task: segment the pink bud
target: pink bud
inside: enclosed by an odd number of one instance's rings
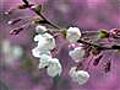
[[[23,27],[19,27],[21,28],[17,28],[10,31],[11,36],[12,35],[16,35],[21,31],[23,30]]]
[[[114,28],[110,30],[110,33],[113,38],[119,39],[120,37],[120,28]]]
[[[10,25],[13,25],[22,20],[21,18],[16,18],[18,19],[8,21],[9,26]]]

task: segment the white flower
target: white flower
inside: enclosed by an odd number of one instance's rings
[[[47,31],[46,27],[41,25],[37,25],[35,29],[37,33],[43,34],[44,33]]]
[[[40,58],[42,54],[45,54],[51,56],[51,55],[50,51],[42,49],[42,48],[37,47],[33,49],[32,50],[32,55],[37,58]]]
[[[67,31],[66,35],[66,39],[71,43],[75,43],[76,41],[80,39],[81,35],[80,29],[76,27],[70,27]]]
[[[76,71],[77,67],[72,67],[69,72],[70,77],[72,77],[72,80],[75,81],[77,80]]]
[[[43,53],[40,57],[39,69],[47,67],[50,63],[50,60],[52,57],[48,55],[44,54]]]
[[[54,37],[48,33],[43,34],[41,35],[42,34],[37,35],[34,37],[34,41],[37,41],[38,42],[38,46],[37,47],[47,50],[51,50],[55,48],[56,46]]]
[[[46,45],[46,49],[47,48],[50,50],[54,49],[56,46],[54,37],[48,33],[46,33],[42,36],[45,38],[46,42],[45,47]]]
[[[78,70],[80,71],[76,71],[78,72],[76,73],[78,78],[77,82],[81,85],[86,83],[89,79],[90,76],[88,72],[83,70]]]
[[[54,58],[50,60],[50,63],[47,69],[47,72],[49,76],[54,77],[61,74],[62,70],[62,67],[58,59],[56,58]]]
[[[44,54],[42,55],[41,56],[39,65],[39,69],[41,69],[47,67],[47,72],[49,76],[54,77],[61,74],[62,70],[62,67],[58,59],[56,58],[52,58],[51,56]]]
[[[83,58],[85,54],[85,49],[84,51],[83,47],[76,47],[75,49],[70,51],[69,53],[69,57],[70,55],[72,59],[77,63],[83,60]]]
[[[76,70],[77,67],[72,67],[69,73],[69,74],[73,81],[79,83],[81,85],[85,84],[88,80],[90,76],[88,72],[83,70]]]
[[[44,39],[43,36],[40,34],[39,34],[35,36],[34,39],[35,42],[41,42],[41,43],[45,41],[45,37]]]

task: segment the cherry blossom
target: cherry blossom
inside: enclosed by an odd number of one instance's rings
[[[72,27],[68,28],[68,29],[66,33],[66,38],[70,43],[74,43],[78,41],[76,40],[79,40],[81,36],[81,32],[79,28],[77,27]]]

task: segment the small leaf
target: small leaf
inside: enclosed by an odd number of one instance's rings
[[[109,33],[104,29],[103,29],[98,33],[98,37],[101,39],[108,38],[109,37]]]

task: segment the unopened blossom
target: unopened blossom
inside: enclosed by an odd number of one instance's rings
[[[62,67],[58,59],[56,58],[52,58],[50,61],[50,63],[47,69],[47,72],[49,76],[54,77],[61,74],[62,70]]]
[[[42,54],[40,57],[39,69],[44,68],[49,66],[51,58],[53,58],[51,56],[46,54]]]
[[[69,56],[77,63],[83,60],[83,58],[85,55],[85,49],[84,51],[83,47],[78,47],[74,48],[74,50],[69,51]]]
[[[32,55],[37,58],[40,58],[42,54],[45,54],[50,56],[51,54],[52,53],[48,50],[45,50],[41,48],[37,47],[36,46],[33,50],[32,48]]]
[[[37,25],[35,29],[37,33],[42,34],[46,32],[47,30],[47,28],[46,27],[41,25]]]
[[[81,36],[81,32],[79,28],[75,27],[71,27],[67,30],[66,34],[66,38],[70,43],[74,43],[78,41],[79,40]]]
[[[110,35],[114,38],[119,39],[120,37],[120,28],[114,28],[110,30]]]
[[[83,85],[84,84],[89,80],[90,76],[88,72],[83,70],[76,70],[77,67],[72,67],[69,73],[69,74],[73,81],[78,83],[79,85]]]

